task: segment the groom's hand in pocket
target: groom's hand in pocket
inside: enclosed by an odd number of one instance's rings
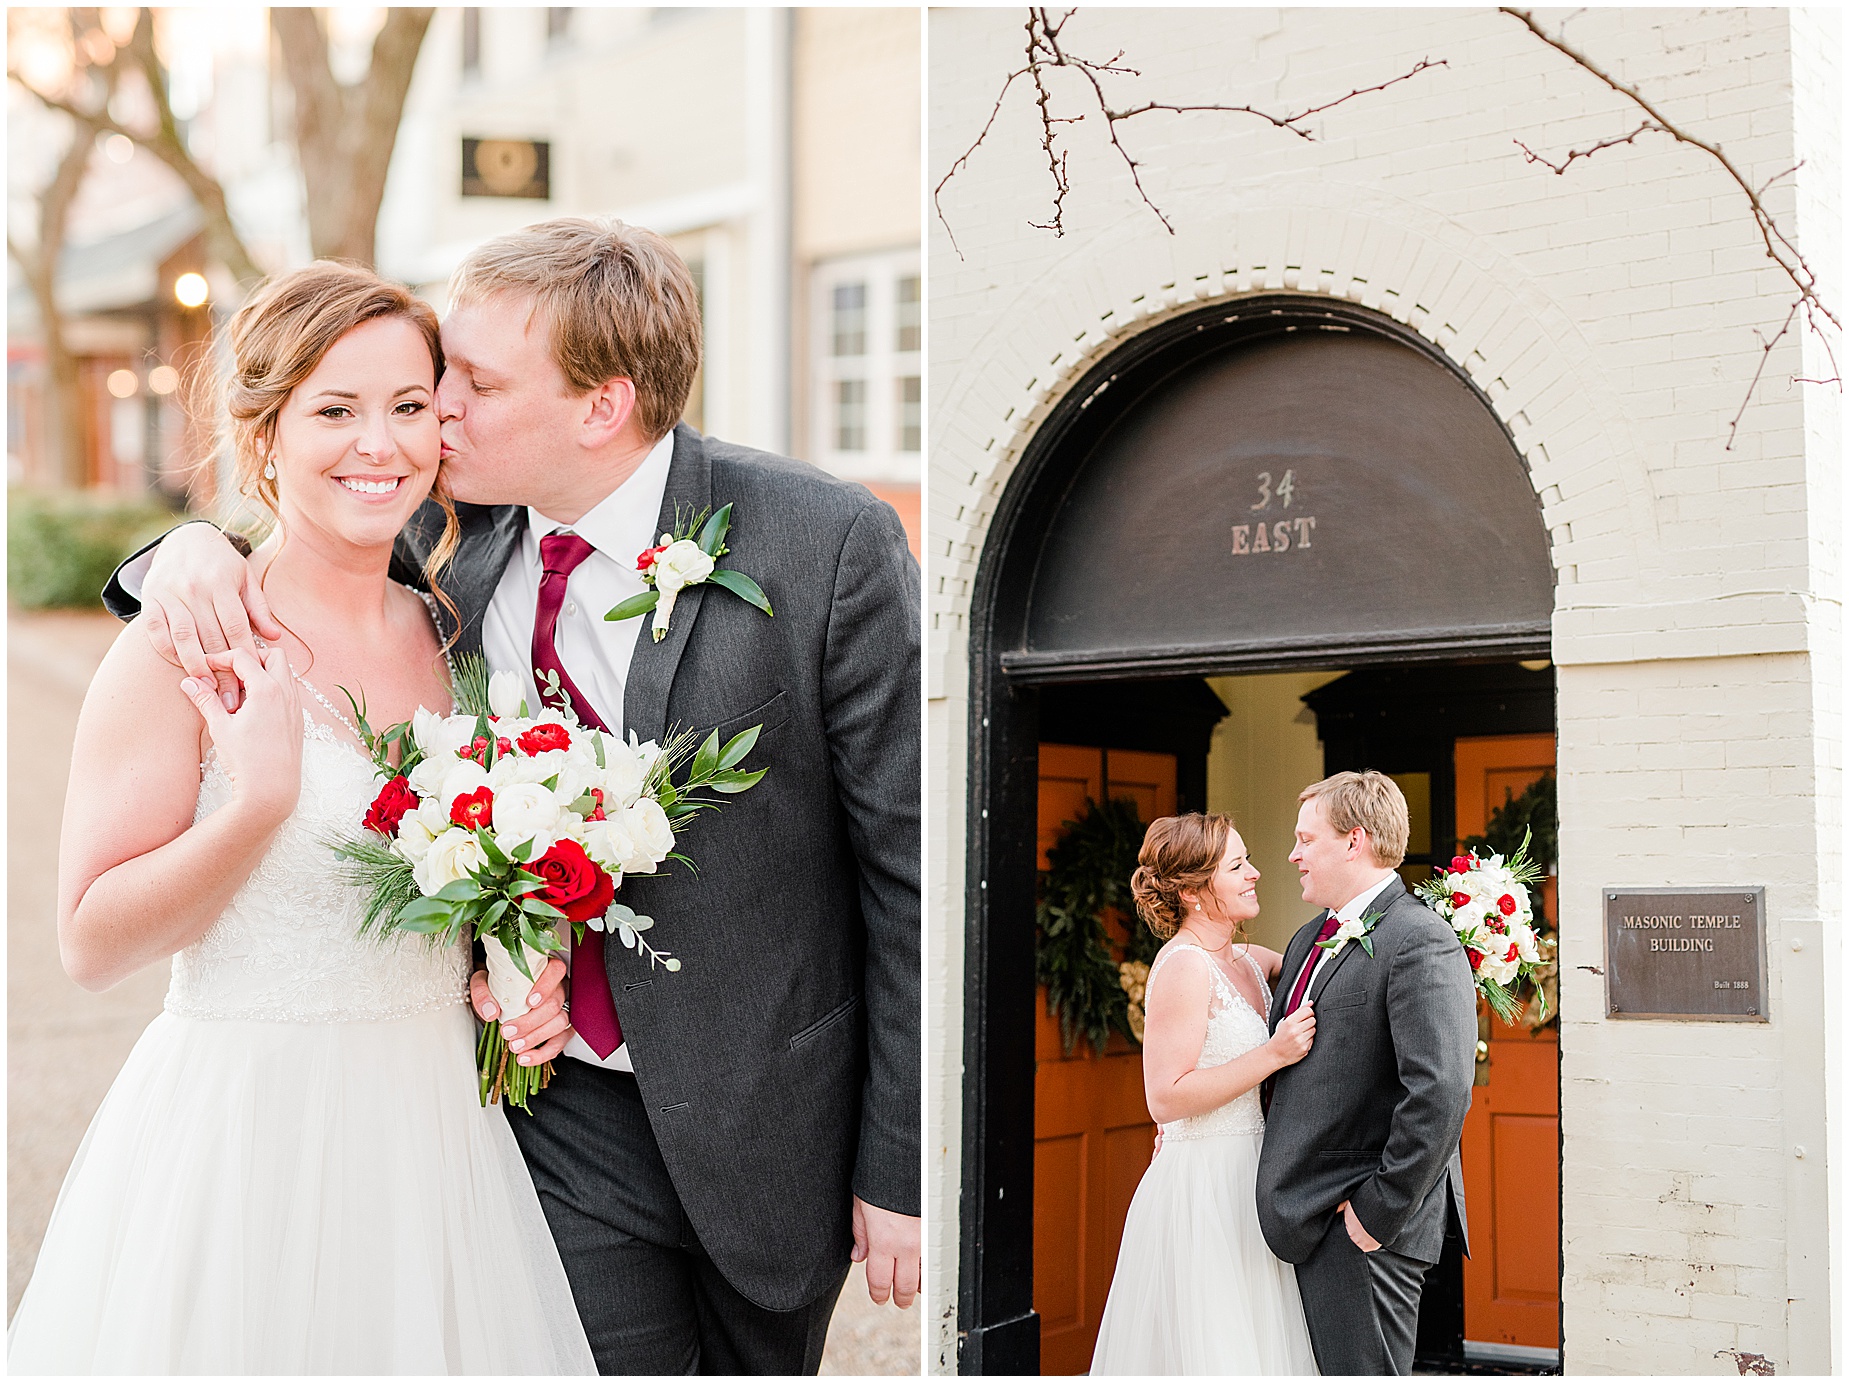
[[[864,1262],[869,1295],[874,1303],[883,1306],[889,1299],[900,1309],[911,1307],[919,1289],[921,1277],[921,1218],[889,1211],[852,1197],[853,1262]]]
[[[530,1008],[524,1015],[503,1015],[491,997],[485,970],[477,970],[471,978],[471,1000],[476,1013],[485,1022],[502,1021],[502,1033],[521,1065],[535,1065],[558,1058],[573,1032],[564,1005],[563,983],[567,966],[562,957],[554,955],[541,971],[529,995]]]
[[[1338,1208],[1343,1217],[1347,1233],[1353,1243],[1364,1253],[1372,1253],[1380,1248],[1381,1244],[1371,1236],[1363,1226],[1353,1209],[1350,1202],[1345,1200]]]

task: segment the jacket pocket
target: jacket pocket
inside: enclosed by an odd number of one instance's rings
[[[854,994],[817,1020],[798,1032],[789,1039],[789,1049],[795,1051],[829,1029],[845,1020],[857,1010],[861,1001],[860,994]]]
[[[1332,995],[1326,994],[1314,1001],[1315,1011],[1319,1014],[1355,1006],[1362,1004],[1368,996],[1367,989],[1357,986]]]
[[[715,723],[722,743],[753,725],[760,725],[763,733],[768,733],[784,722],[789,716],[789,704],[786,692],[780,690],[752,709],[720,719]]]

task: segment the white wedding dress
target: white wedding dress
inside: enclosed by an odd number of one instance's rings
[[[307,712],[300,802],[228,909],[199,940],[174,957],[165,1008],[140,1038],[94,1119],[68,1172],[8,1340],[10,1373],[303,1374],[595,1374],[595,1367],[536,1194],[502,1109],[479,1107],[464,946],[437,948],[420,938],[361,939],[361,891],[340,881],[330,841],[353,835],[379,784],[358,747]],[[232,785],[213,753],[203,766],[196,821],[227,802]]]
[[[1162,1125],[1163,1144],[1140,1183],[1131,1203],[1090,1372],[1107,1375],[1309,1375],[1317,1373],[1294,1270],[1271,1254],[1258,1224],[1254,1185],[1265,1123],[1257,1088],[1214,1110]],[[1207,1033],[1195,1069],[1219,1066],[1263,1044],[1270,1037],[1267,1021],[1243,998],[1204,949],[1184,943],[1170,946],[1151,968],[1149,983],[1170,963],[1205,965],[1211,976]],[[1260,973],[1260,992],[1270,997]]]

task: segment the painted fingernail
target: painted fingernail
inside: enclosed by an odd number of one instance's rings
[[[511,1037],[515,1034],[516,1028],[512,1023],[502,1024],[502,1033],[504,1037]]]
[[[508,1043],[510,1050],[517,1052],[523,1050],[526,1045],[524,1039],[514,1039]]]
[[[530,1066],[534,1064],[534,1058],[530,1055],[523,1055],[517,1058],[518,1065],[526,1066]]]
[[[486,1004],[483,1011],[486,1019],[491,1021],[499,1017],[499,1012],[497,1007],[492,1004]]]
[[[537,993],[531,993],[528,1002],[529,1009],[536,1008],[543,1002],[542,997]]]
[[[222,695],[221,699],[228,710],[235,711],[236,707],[236,699],[234,694],[227,693]]]

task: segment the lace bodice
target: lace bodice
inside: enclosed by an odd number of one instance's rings
[[[1270,1036],[1268,1023],[1233,986],[1209,953],[1199,946],[1183,943],[1170,946],[1152,965],[1148,983],[1179,953],[1190,952],[1199,957],[1210,974],[1208,1023],[1202,1050],[1195,1069],[1206,1069],[1224,1064],[1262,1045]],[[1165,1141],[1203,1138],[1222,1135],[1263,1133],[1265,1125],[1259,1089],[1255,1087],[1228,1103],[1206,1113],[1175,1120],[1161,1126]],[[1258,967],[1247,954],[1244,959],[1253,969],[1268,1007],[1271,993]]]
[[[224,913],[199,940],[174,956],[166,1010],[199,1018],[289,1021],[366,1021],[398,1018],[462,1002],[466,989],[468,951],[461,942],[441,948],[418,936],[360,937],[363,892],[340,877],[345,864],[333,855],[333,842],[354,836],[379,786],[372,764],[335,726],[318,719],[303,705],[304,742],[299,803]],[[227,803],[233,785],[213,749],[203,765],[195,823]],[[304,681],[306,693],[339,721],[346,718]]]

